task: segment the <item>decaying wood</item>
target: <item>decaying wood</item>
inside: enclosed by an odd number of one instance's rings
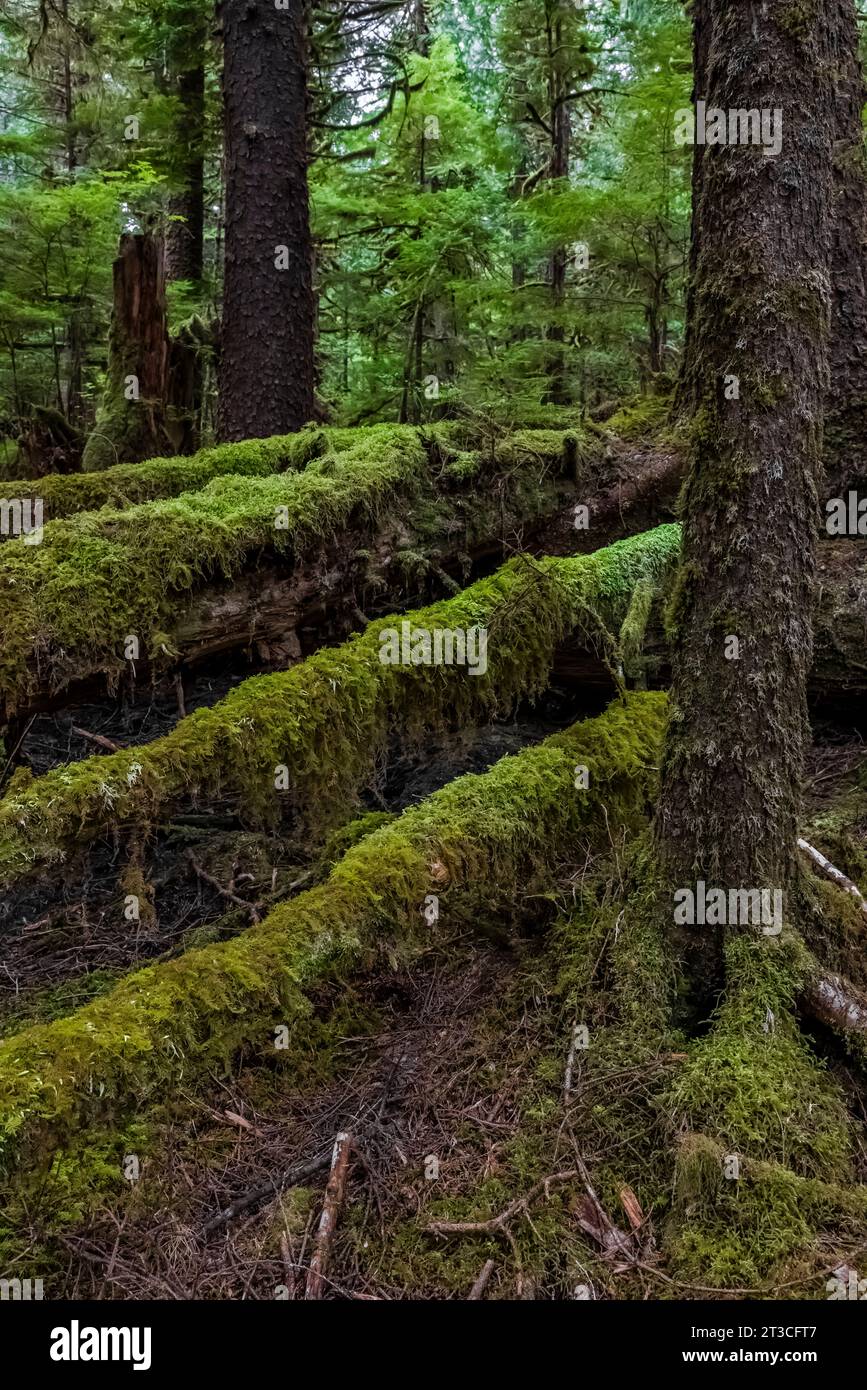
[[[305,1294],[306,1300],[316,1300],[322,1298],[325,1270],[327,1266],[333,1234],[344,1198],[353,1136],[342,1130],[336,1136],[318,1230],[308,1272]]]
[[[485,1263],[476,1279],[468,1296],[468,1301],[477,1301],[481,1299],[489,1281],[492,1272],[495,1266],[494,1259],[488,1259]]]
[[[804,853],[819,867],[823,874],[849,894],[854,897],[863,913],[867,914],[867,901],[856,884],[838,869],[818,850],[802,838],[798,838],[798,847]]]
[[[832,1029],[845,1038],[857,1037],[862,1044],[867,1036],[867,997],[841,975],[817,970],[806,983],[800,996],[802,1006],[817,1021]]]

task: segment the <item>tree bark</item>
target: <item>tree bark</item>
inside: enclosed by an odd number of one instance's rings
[[[567,180],[569,171],[569,154],[571,134],[570,110],[564,83],[569,81],[563,72],[563,19],[558,16],[552,25],[549,19],[547,31],[549,73],[548,81],[551,139],[550,180],[554,181]],[[565,333],[561,319],[565,305],[566,289],[567,255],[565,245],[555,247],[550,260],[549,272],[553,321],[548,327],[546,338],[553,344],[548,361],[548,400],[556,406],[570,403],[566,380]]]
[[[166,280],[200,282],[203,274],[204,222],[204,146],[206,21],[198,0],[194,0],[189,12],[173,30],[173,38],[167,57],[168,89],[178,100],[179,117],[175,135],[180,151],[181,188],[170,197],[168,210],[171,218],[167,225],[165,240]]]
[[[276,8],[272,0],[224,0],[221,8],[225,56],[223,77],[226,187],[225,264],[218,431],[223,441],[287,433],[300,428],[314,416],[314,305],[308,189],[306,4],[293,0],[289,8]]]
[[[708,57],[704,92],[709,108],[783,110],[783,146],[776,159],[755,144],[714,145],[703,151],[694,221],[695,267],[691,303],[691,386],[696,408],[693,454],[685,490],[683,558],[677,602],[670,725],[665,748],[656,835],[668,881],[674,889],[701,880],[719,887],[786,888],[795,874],[797,817],[804,748],[808,737],[806,690],[813,643],[811,618],[824,398],[827,390],[832,236],[832,155],[835,121],[832,75],[836,38],[829,6],[794,7],[781,0],[746,0],[735,9],[724,0],[708,0],[698,16],[711,27],[696,40]],[[722,978],[722,931],[707,927],[683,940],[687,974],[702,1008],[709,1004]]]
[[[826,424],[826,461],[829,489],[837,495],[848,486],[867,486],[867,294],[867,162],[865,158],[862,113],[867,96],[859,51],[859,29],[853,0],[832,0],[836,34],[834,183],[835,211],[832,270],[833,306],[830,351],[830,385]]]
[[[92,432],[85,447],[82,464],[84,471],[98,471],[118,463],[135,462],[164,454],[172,443],[165,429],[165,405],[167,396],[169,347],[165,297],[163,242],[149,233],[121,236],[119,254],[113,266],[114,301],[109,343],[108,380],[104,398]]]

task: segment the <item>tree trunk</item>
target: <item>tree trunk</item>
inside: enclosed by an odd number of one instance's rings
[[[551,145],[550,177],[552,181],[568,179],[571,123],[562,70],[563,24],[559,17],[553,27],[548,27],[549,94]],[[561,319],[565,303],[567,260],[566,248],[558,245],[552,255],[549,268],[551,288],[551,305],[554,320],[549,326],[546,337],[554,346],[549,354],[548,365],[549,386],[547,399],[555,405],[569,404],[569,394],[566,383],[565,334]]]
[[[165,232],[166,280],[200,282],[203,274],[204,210],[204,129],[206,20],[196,0],[189,13],[173,30],[174,40],[168,52],[168,89],[179,101],[179,118],[175,136],[180,148],[181,188],[168,199],[170,219]]]
[[[683,358],[674,399],[673,414],[676,419],[691,417],[697,408],[698,394],[695,378],[696,332],[697,319],[695,301],[695,293],[699,247],[697,220],[702,200],[704,160],[707,147],[696,142],[693,149],[691,184],[691,226],[688,274],[686,292],[685,336]],[[710,29],[709,0],[693,0],[691,9],[693,36],[693,75],[692,104],[694,110],[698,101],[706,98],[706,85],[709,63]]]
[[[797,813],[804,747],[808,736],[806,684],[811,661],[814,558],[830,308],[829,269],[832,249],[833,17],[825,6],[795,8],[781,0],[753,0],[735,9],[724,0],[707,0],[696,19],[711,28],[697,35],[697,46],[709,55],[703,93],[710,109],[783,109],[783,151],[774,159],[756,145],[719,145],[703,151],[694,221],[690,386],[697,407],[693,452],[685,493],[683,559],[675,616],[672,697],[656,832],[669,886],[688,888],[697,878],[719,887],[786,888],[795,873]],[[721,932],[706,928],[684,940],[688,976],[704,1008],[721,977]]]
[[[289,9],[276,8],[272,0],[223,0],[222,15],[225,56],[223,77],[226,187],[225,267],[219,419],[219,434],[222,441],[274,435],[299,429],[314,416],[314,304],[308,194],[306,7],[294,0]]]
[[[164,251],[162,241],[147,233],[121,236],[119,255],[113,265],[114,303],[109,342],[108,380],[103,402],[83,454],[83,471],[98,471],[118,463],[135,462],[164,454],[172,444],[165,428],[169,348],[165,300]]]
[[[864,272],[867,249],[867,178],[862,121],[866,93],[859,51],[859,31],[853,0],[836,0],[832,4],[837,41],[835,72],[836,123],[834,157],[835,221],[832,268],[833,307],[830,352],[830,389],[827,409],[826,450],[829,488],[837,494],[847,486],[867,486],[867,442],[864,437],[867,420],[867,279]]]

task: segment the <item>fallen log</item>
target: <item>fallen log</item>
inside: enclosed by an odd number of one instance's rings
[[[484,721],[545,690],[558,644],[577,629],[613,661],[616,635],[637,582],[649,577],[658,584],[679,553],[679,529],[666,526],[588,555],[535,562],[518,558],[448,601],[409,615],[378,620],[341,648],[324,649],[283,673],[250,678],[213,708],[197,710],[162,739],[53,770],[35,781],[19,773],[0,804],[0,881],[6,884],[63,858],[112,825],[150,824],[184,798],[236,794],[250,823],[273,822],[287,806],[316,832],[327,829],[350,809],[390,737],[419,738],[426,729]],[[470,675],[467,666],[383,662],[384,638],[400,631],[402,623],[425,632],[486,630],[485,671]],[[278,767],[286,770],[280,791],[274,784]]]
[[[487,774],[461,777],[350,849],[323,884],[283,904],[238,937],[131,973],[111,992],[62,1019],[35,1026],[0,1042],[0,1159],[6,1165],[43,1156],[78,1129],[110,1111],[114,1118],[183,1082],[186,1088],[242,1049],[273,1057],[275,1025],[304,1048],[304,1021],[311,1011],[310,990],[357,970],[383,949],[406,957],[430,947],[432,925],[422,909],[431,893],[439,899],[438,923],[470,925],[477,915],[478,894],[505,912],[530,874],[544,877],[563,856],[574,858],[598,840],[607,843],[613,828],[643,825],[654,795],[666,697],[637,693],[613,704],[606,713],[497,763]],[[586,785],[576,786],[577,766],[587,770]]]
[[[134,464],[121,464],[97,473],[54,473],[35,479],[13,479],[2,483],[3,497],[42,503],[43,523],[106,507],[121,510],[140,503],[173,497],[202,488],[215,478],[230,475],[262,477],[281,472],[299,469],[331,448],[339,448],[347,433],[317,428],[291,435],[204,448],[190,456],[157,458]]]
[[[113,689],[122,678],[138,679],[214,648],[209,640],[217,613],[223,622],[222,649],[249,644],[251,626],[245,599],[225,601],[227,592],[246,572],[256,585],[262,564],[272,591],[263,636],[287,638],[330,561],[336,572],[330,599],[349,601],[361,581],[390,591],[390,607],[411,592],[418,574],[441,567],[441,556],[450,557],[460,574],[461,557],[520,546],[522,529],[560,510],[574,491],[574,437],[551,431],[526,432],[499,445],[492,454],[444,452],[442,440],[412,427],[388,426],[353,432],[351,444],[311,461],[305,470],[259,477],[223,477],[194,492],[117,511],[83,514],[45,525],[41,545],[16,540],[0,549],[0,702],[7,718],[68,702],[69,686],[99,676]]]

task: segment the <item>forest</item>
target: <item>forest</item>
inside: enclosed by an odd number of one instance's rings
[[[700,1303],[867,1299],[867,178],[863,14],[849,0],[163,0],[1,0],[0,27],[0,1291],[3,1300]]]

